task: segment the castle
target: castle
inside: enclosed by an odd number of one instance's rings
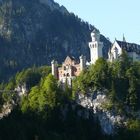
[[[74,57],[67,56],[61,67],[58,67],[57,61],[53,60],[51,63],[52,69],[52,75],[53,75],[59,80],[61,84],[67,83],[70,87],[72,84],[72,80],[82,72],[87,66],[86,57],[82,55],[82,56],[79,57],[80,61],[79,63],[76,61]],[[140,61],[140,45],[132,43],[129,43],[125,41],[125,38],[123,38],[123,41],[119,41],[115,39],[115,41],[112,46],[109,50],[108,55],[108,61],[112,62],[119,59],[123,51],[123,50],[127,52],[128,56],[134,61]],[[95,64],[96,60],[102,57],[103,57],[103,42],[100,41],[100,34],[99,30],[95,29],[91,32],[91,38],[92,40],[93,41],[89,42],[90,54],[90,60],[91,60],[89,64]]]
[[[133,61],[140,61],[140,45],[133,43],[129,43],[125,41],[125,38],[123,41],[119,41],[115,39],[115,41],[112,46],[108,53],[108,59],[111,63],[112,62],[115,60],[119,59],[119,58],[123,51],[127,52],[127,54],[132,60]]]
[[[67,56],[64,62],[63,62],[61,67],[58,67],[57,65],[57,61],[54,61],[54,59],[51,63],[52,67],[52,75],[54,75],[56,79],[57,78],[60,82],[62,84],[67,83],[70,87],[72,84],[72,80],[82,72],[80,71],[83,71],[86,66],[86,60],[85,55],[84,57],[83,55],[79,57],[80,61],[80,63],[77,62],[74,57]]]

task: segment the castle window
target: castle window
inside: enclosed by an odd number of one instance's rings
[[[70,69],[69,68],[68,64],[66,67],[66,70]]]

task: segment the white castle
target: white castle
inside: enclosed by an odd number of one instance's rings
[[[125,37],[123,40],[124,41],[120,41],[115,39],[115,40],[111,48],[108,53],[108,59],[111,63],[112,62],[119,59],[123,51],[125,51],[127,53],[128,57],[132,59],[132,61],[140,61],[140,45],[133,43],[129,43],[125,41]]]
[[[98,58],[103,57],[102,48],[103,50],[103,42],[100,41],[100,34],[99,30],[94,29],[91,33],[92,42],[89,42],[90,54],[90,56],[91,62],[89,63],[94,64]]]
[[[130,43],[126,42],[125,38],[123,36],[123,41],[120,41],[115,39],[114,43],[113,43],[111,48],[109,49],[108,56],[108,61],[112,62],[119,59],[123,52],[124,51],[128,54],[128,58],[129,57],[134,61],[140,61],[140,45],[134,43]],[[90,57],[91,61],[90,62],[91,64],[95,64],[96,60],[100,58],[101,57],[103,57],[103,42],[100,41],[100,34],[99,30],[96,29],[95,28],[91,34],[92,42],[89,42],[90,53]]]
[[[65,83],[67,82],[70,87],[72,83],[72,79],[73,79],[77,76],[87,67],[86,62],[86,57],[84,56],[79,56],[80,62],[79,64],[73,57],[67,56],[61,67],[59,67],[57,66],[57,62],[53,60],[51,64],[52,64],[52,75],[54,75],[61,83]],[[128,56],[134,61],[140,61],[140,45],[134,43],[130,43],[126,42],[124,37],[123,36],[123,41],[119,41],[115,39],[114,43],[113,43],[111,48],[109,50],[108,54],[108,58],[107,60],[111,62],[118,60],[123,52],[123,51],[127,52]],[[91,37],[92,41],[90,43],[89,41],[90,55],[90,63],[87,64],[95,64],[95,63],[99,58],[103,57],[103,46],[104,48],[103,42],[100,41],[100,34],[99,30],[95,29],[91,32]]]

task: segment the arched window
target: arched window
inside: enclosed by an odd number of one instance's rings
[[[67,77],[70,76],[68,72],[67,74]]]

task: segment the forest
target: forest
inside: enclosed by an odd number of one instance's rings
[[[100,58],[96,61],[95,65],[92,65],[83,71],[73,82],[72,90],[70,89],[66,83],[65,90],[62,90],[61,86],[57,80],[51,74],[51,68],[47,66],[39,67],[33,67],[22,71],[18,73],[6,83],[1,83],[0,88],[2,90],[12,90],[19,85],[27,84],[25,85],[28,90],[27,94],[20,97],[15,93],[2,93],[0,97],[1,108],[4,103],[11,103],[11,100],[15,102],[12,112],[7,116],[0,120],[0,139],[5,140],[27,140],[36,139],[40,140],[44,139],[59,140],[75,140],[79,139],[84,140],[94,139],[107,140],[140,140],[140,120],[138,116],[132,115],[140,110],[140,62],[134,62],[129,58],[125,52],[124,52],[118,61],[111,63],[102,58]],[[84,111],[88,109],[82,107],[75,102],[75,97],[77,93],[87,94],[89,91],[93,91],[104,90],[105,88],[108,92],[106,94],[110,101],[110,102],[103,106],[108,110],[112,109],[116,110],[118,114],[125,115],[129,118],[127,121],[127,125],[117,129],[117,133],[113,135],[107,135],[103,133],[100,126],[99,121],[92,118],[88,119],[85,119],[84,116],[79,116],[77,112],[80,110]]]

